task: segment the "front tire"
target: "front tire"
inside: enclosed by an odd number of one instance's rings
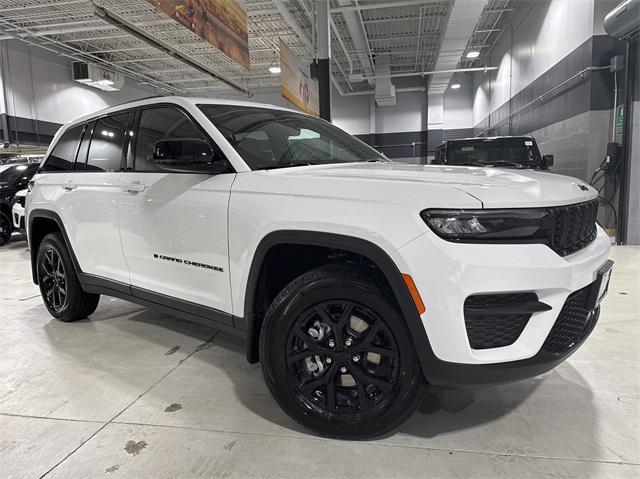
[[[305,273],[285,287],[273,302],[266,315],[261,333],[260,352],[265,379],[272,393],[282,408],[297,422],[321,435],[341,439],[365,439],[382,435],[396,428],[414,412],[423,393],[423,376],[410,335],[394,301],[382,287],[354,268],[343,266],[326,266]]]
[[[65,322],[70,322],[85,318],[95,311],[99,303],[100,295],[87,293],[81,288],[72,260],[60,233],[52,233],[45,236],[39,246],[36,259],[38,280],[41,295],[49,313],[54,317]]]

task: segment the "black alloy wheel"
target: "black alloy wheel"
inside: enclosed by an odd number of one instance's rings
[[[13,225],[9,216],[3,212],[0,212],[0,246],[2,246],[9,242],[13,231]]]
[[[39,282],[44,300],[47,307],[57,313],[62,312],[68,303],[67,286],[66,272],[60,254],[54,248],[47,248],[44,253],[38,269],[39,275]]]
[[[341,414],[343,420],[350,422],[350,416],[374,415],[376,410],[384,407],[392,398],[397,385],[398,371],[398,346],[389,329],[374,311],[351,301],[326,301],[311,307],[301,314],[290,330],[287,341],[288,346],[286,351],[289,379],[296,384],[299,393],[296,397],[303,407]]]
[[[51,233],[45,236],[38,247],[36,261],[38,282],[41,294],[46,307],[50,314],[61,321],[70,322],[85,318],[96,310],[101,295],[88,293],[83,290],[75,270],[74,265],[61,233]]]
[[[260,355],[266,382],[279,405],[295,420],[304,426],[324,436],[343,439],[366,439],[382,435],[396,428],[413,413],[425,391],[423,375],[410,334],[393,298],[384,286],[375,280],[373,272],[346,265],[333,265],[318,268],[302,275],[287,285],[274,300],[265,317],[260,337]]]

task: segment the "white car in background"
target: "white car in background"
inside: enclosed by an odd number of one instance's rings
[[[17,192],[14,197],[12,211],[12,218],[14,229],[26,237],[25,216],[25,207],[26,197],[28,193],[28,189],[24,189]]]
[[[73,121],[59,130],[28,195],[27,221],[33,278],[51,315],[72,322],[94,313],[101,294],[123,298],[245,337],[247,360],[262,361],[265,380],[280,406],[294,419],[313,431],[335,438],[367,438],[386,433],[402,423],[415,410],[426,384],[448,388],[466,388],[517,380],[546,372],[567,358],[585,341],[595,326],[611,272],[609,236],[596,224],[597,191],[580,180],[537,171],[440,165],[430,166],[393,163],[356,138],[323,120],[283,108],[252,103],[175,96],[148,99],[121,105]]]

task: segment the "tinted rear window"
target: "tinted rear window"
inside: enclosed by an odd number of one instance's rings
[[[128,125],[130,116],[129,112],[101,118],[97,121],[90,145],[87,162],[86,171],[117,171],[121,169],[121,162],[125,138],[128,133]]]
[[[70,171],[73,167],[74,162],[79,140],[83,125],[78,125],[70,128],[63,134],[49,156],[42,168],[42,172],[63,172]]]

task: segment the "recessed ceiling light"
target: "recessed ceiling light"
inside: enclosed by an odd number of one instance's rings
[[[269,72],[274,75],[279,74],[281,73],[281,69],[279,65],[274,61],[270,67],[269,68]]]
[[[462,86],[458,83],[455,83],[450,86],[451,89],[458,89]]]
[[[472,59],[475,58],[479,57],[480,53],[479,51],[470,51],[466,54],[466,58]]]

